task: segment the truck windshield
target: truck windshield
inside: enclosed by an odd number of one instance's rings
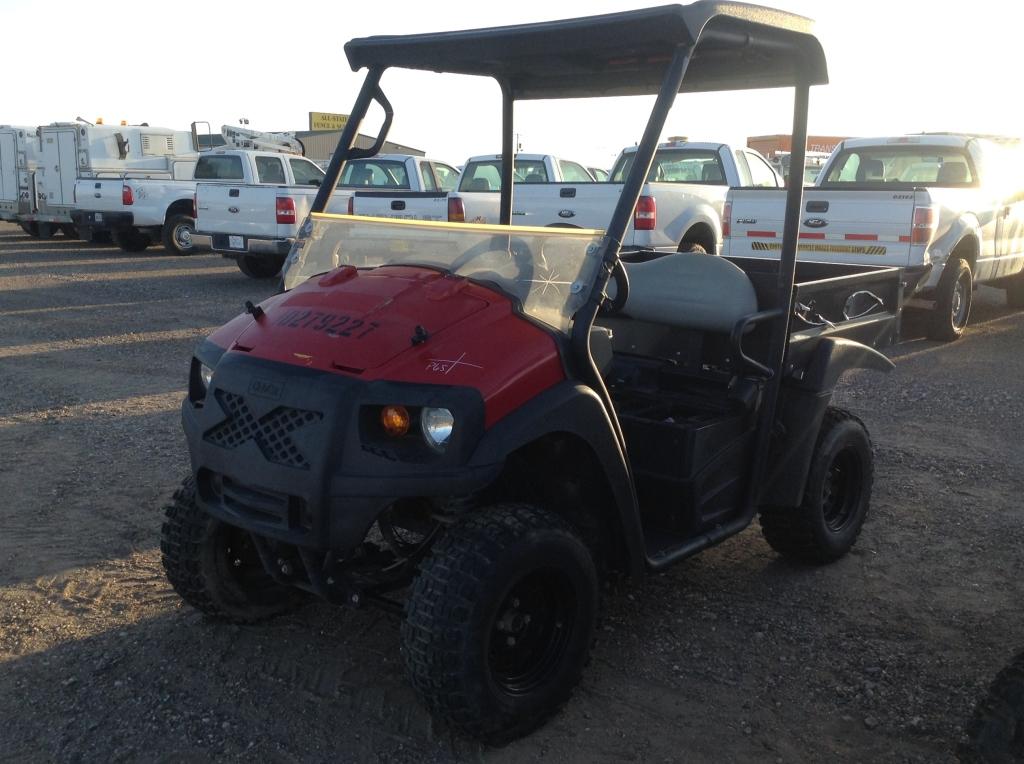
[[[662,149],[657,151],[647,178],[647,182],[706,183],[723,186],[726,182],[724,172],[717,152],[709,150],[691,149]],[[612,173],[611,182],[622,183],[630,172],[636,153],[631,152],[621,156]]]
[[[860,184],[900,184],[927,187],[958,187],[974,185],[975,179],[971,163],[963,151],[954,147],[915,145],[886,145],[848,148],[841,153],[832,164],[823,185]]]
[[[519,302],[526,315],[568,334],[573,315],[585,302],[598,271],[603,232],[581,229],[534,228],[440,223],[422,221],[369,219],[344,215],[313,214],[285,266],[284,286],[287,291],[310,278],[347,265],[362,269],[390,266],[424,266],[493,285]]]

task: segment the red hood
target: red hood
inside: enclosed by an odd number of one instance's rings
[[[383,267],[369,271],[357,271],[353,268],[342,268],[303,284],[276,300],[264,304],[265,317],[251,323],[236,339],[237,346],[269,359],[320,368],[331,368],[357,373],[374,369],[414,346],[414,337],[420,332],[420,340],[434,335],[489,306],[482,289],[466,289],[471,286],[465,279],[448,276],[422,268],[400,267]]]

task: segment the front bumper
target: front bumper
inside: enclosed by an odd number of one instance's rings
[[[477,391],[465,388],[374,382],[228,353],[217,364],[211,388],[199,404],[187,398],[181,412],[201,506],[213,516],[258,535],[306,548],[336,550],[345,557],[364,540],[376,517],[399,498],[459,496],[478,491],[495,481],[502,464],[470,465],[473,448],[482,433],[483,404]],[[394,403],[410,406],[446,406],[455,412],[460,425],[444,453],[408,456],[366,437],[362,411],[368,407]]]
[[[216,233],[197,232],[198,235],[209,237],[211,249],[228,257],[239,257],[251,255],[287,256],[295,239],[268,239]]]
[[[134,227],[134,214],[130,212],[114,212],[79,210],[75,210],[70,213],[72,221],[76,227],[95,229],[114,229]]]

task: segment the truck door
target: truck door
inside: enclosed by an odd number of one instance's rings
[[[74,129],[45,132],[42,143],[41,180],[41,191],[48,206],[68,206],[73,203],[74,185],[77,175],[77,164]]]
[[[18,177],[16,139],[14,132],[2,132],[0,136],[0,202],[4,203],[5,207],[9,204],[13,205],[17,201],[18,187]]]

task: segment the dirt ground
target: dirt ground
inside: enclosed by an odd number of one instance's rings
[[[620,586],[610,593],[594,661],[569,706],[541,731],[501,749],[485,749],[457,738],[427,715],[402,677],[395,617],[316,604],[265,625],[238,628],[210,622],[180,602],[162,575],[157,546],[163,505],[188,468],[178,412],[192,347],[200,336],[275,289],[244,277],[233,264],[214,255],[171,257],[158,247],[138,256],[65,239],[38,241],[0,223],[0,713],[0,761],[477,761],[951,761],[961,729],[983,687],[1024,643],[1021,496],[1024,492],[1024,314],[1006,309],[1001,291],[980,288],[970,335],[949,346],[923,340],[920,326],[908,319],[904,343],[889,352],[898,366],[892,375],[856,374],[841,389],[841,401],[864,419],[874,438],[877,466],[872,514],[852,555],[820,570],[787,564],[770,551],[756,527],[640,587]]]

